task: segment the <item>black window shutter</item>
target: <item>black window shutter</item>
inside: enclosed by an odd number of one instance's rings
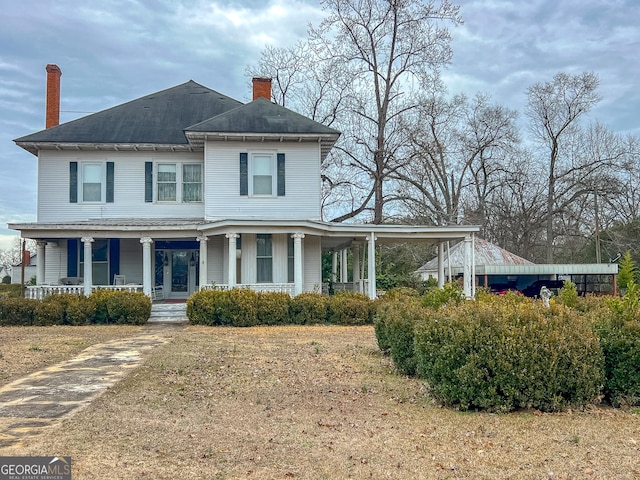
[[[145,162],[145,202],[153,202],[153,162]]]
[[[277,196],[285,196],[285,153],[277,153]]]
[[[113,239],[109,239],[109,276],[113,281],[114,275],[119,275],[120,273],[119,267],[120,263],[120,239],[116,238],[111,238]]]
[[[248,153],[240,153],[240,195],[244,196],[248,195]]]
[[[114,162],[107,162],[106,165],[107,169],[106,170],[106,179],[107,183],[106,188],[106,203],[114,203]]]
[[[69,176],[70,180],[69,187],[69,199],[70,203],[77,203],[77,198],[78,186],[77,184],[78,180],[77,176],[78,166],[78,162],[70,162],[69,169]]]
[[[67,239],[67,277],[78,277],[78,239]]]

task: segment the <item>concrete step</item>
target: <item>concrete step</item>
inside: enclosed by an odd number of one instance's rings
[[[152,303],[151,315],[148,321],[150,323],[181,323],[188,322],[186,311],[186,303]]]

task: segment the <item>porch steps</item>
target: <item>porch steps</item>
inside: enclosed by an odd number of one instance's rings
[[[151,314],[148,323],[184,323],[188,322],[186,311],[186,303],[152,303]]]

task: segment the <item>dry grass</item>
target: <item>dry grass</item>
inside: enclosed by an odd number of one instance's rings
[[[0,327],[0,386],[4,384],[50,365],[69,359],[84,349],[91,345],[130,336],[142,328],[138,326],[106,325],[77,327],[71,326]]]
[[[505,415],[454,412],[431,404],[420,381],[395,375],[389,360],[378,352],[372,327],[261,327],[244,329],[191,327],[177,334],[173,341],[154,350],[140,367],[82,411],[17,449],[0,449],[0,455],[72,455],[74,466],[74,480],[119,478],[306,479],[366,478],[429,479],[461,478],[476,479],[640,479],[640,414],[604,408],[561,414],[520,413]]]

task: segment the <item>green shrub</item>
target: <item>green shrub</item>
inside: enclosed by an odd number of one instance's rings
[[[11,282],[11,277],[7,275],[1,279],[0,283],[5,284],[10,284]]]
[[[291,296],[283,292],[259,292],[257,296],[257,322],[261,325],[280,325],[290,323],[289,315],[289,311],[291,300]]]
[[[373,306],[371,300],[364,294],[347,291],[342,291],[330,297],[328,307],[328,319],[329,323],[341,325],[360,325],[371,324],[373,319]]]
[[[327,323],[327,318],[329,297],[318,293],[302,293],[292,298],[290,305],[290,319],[291,323],[301,325],[310,324]]]
[[[36,309],[40,302],[38,300],[21,298],[21,297],[0,298],[0,326],[25,325],[33,325]]]
[[[627,405],[640,405],[640,322],[624,320],[612,313],[608,316],[600,316],[595,323],[595,330],[600,337],[600,341],[604,356],[604,399],[614,406]]]
[[[206,325],[222,325],[220,316],[215,309],[220,302],[220,298],[226,294],[223,290],[201,290],[191,295],[187,301],[187,316],[191,324]]]
[[[92,292],[88,298],[92,305],[94,312],[93,324],[104,324],[111,323],[108,310],[108,299],[117,294],[118,292],[110,290],[96,290]]]
[[[19,284],[0,284],[0,298],[15,297],[21,297],[21,290],[22,286]]]
[[[565,281],[562,288],[558,291],[557,302],[571,308],[575,308],[577,306],[579,297],[577,289],[576,284],[570,281]]]
[[[42,300],[42,304],[50,304],[59,306],[61,310],[60,318],[56,320],[51,320],[47,323],[41,323],[39,324],[82,325],[94,322],[95,309],[94,302],[90,301],[83,295],[79,295],[67,293],[61,294],[51,295]],[[56,307],[47,307],[43,307],[43,312],[48,308],[50,311],[49,315],[52,315]]]
[[[140,325],[145,324],[149,319],[151,311],[151,300],[148,296],[141,292],[134,292],[118,291],[106,298],[106,303],[109,323]]]
[[[423,305],[427,307],[438,308],[446,304],[452,304],[456,305],[461,303],[464,299],[464,295],[461,289],[455,283],[447,283],[442,289],[435,287],[428,289],[423,296]]]
[[[416,361],[414,351],[414,327],[426,313],[426,309],[422,307],[415,297],[399,297],[394,300],[380,303],[377,307],[374,323],[374,328],[380,349],[389,352],[397,369],[405,375],[414,375],[416,371]]]
[[[418,374],[428,382],[435,398],[447,405],[465,409],[478,408],[503,412],[521,408],[534,408],[546,411],[556,411],[569,406],[582,406],[599,398],[603,381],[603,356],[598,339],[587,320],[568,308],[558,305],[548,309],[539,303],[508,300],[496,308],[496,304],[468,302],[443,310],[434,311],[415,326],[415,350]]]
[[[257,293],[249,289],[243,289],[236,288],[226,291],[220,298],[220,303],[216,310],[220,314],[221,324],[239,327],[248,327],[257,325]]]
[[[53,297],[49,297],[41,301],[39,301],[35,309],[33,324],[41,326],[56,325],[64,325],[65,309],[63,304],[54,300],[48,300]]]

